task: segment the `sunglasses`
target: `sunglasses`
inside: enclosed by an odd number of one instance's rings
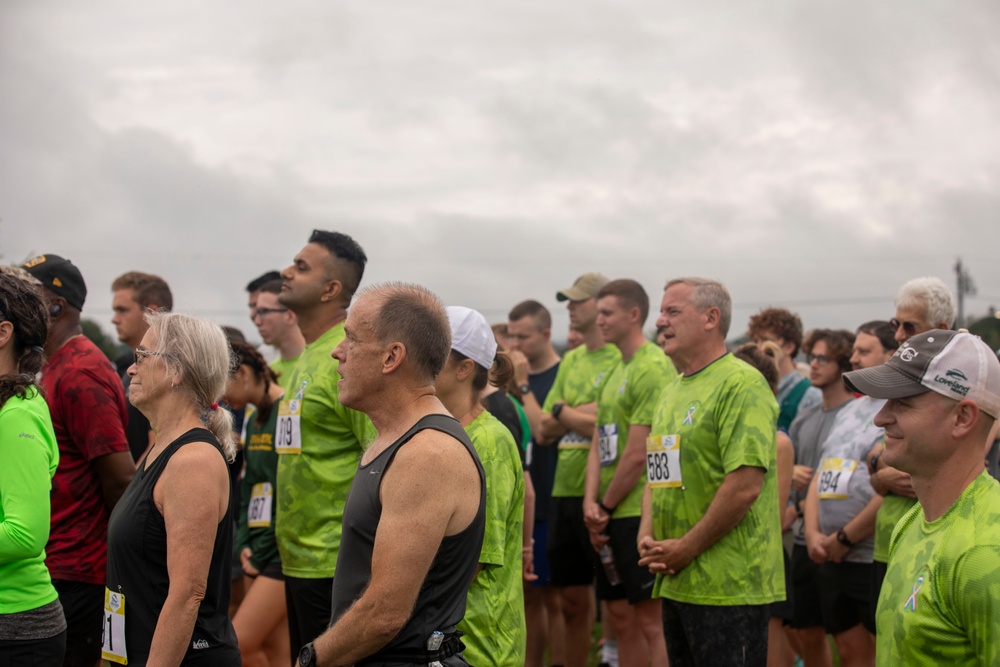
[[[914,336],[917,332],[917,323],[904,321],[902,322],[895,318],[889,320],[890,326],[895,333],[901,326],[907,336]]]
[[[814,362],[820,365],[826,365],[834,362],[834,359],[832,357],[824,355],[819,355],[807,354],[806,357],[807,361],[810,365]]]
[[[163,353],[148,350],[141,348],[137,348],[134,352],[134,362],[137,367],[141,365],[144,360],[149,357],[160,356],[168,356]]]

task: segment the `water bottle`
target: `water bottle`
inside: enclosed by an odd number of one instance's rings
[[[613,553],[609,544],[605,543],[598,551],[599,557],[605,572],[606,577],[611,585],[614,586],[621,584],[621,580],[616,566]]]

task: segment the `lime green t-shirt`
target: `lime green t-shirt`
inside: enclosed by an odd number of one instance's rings
[[[937,520],[928,523],[918,503],[898,523],[892,537],[888,567],[878,603],[876,660],[878,665],[903,665],[916,667],[946,665],[1000,665],[1000,484],[984,471],[966,488],[953,506]]]
[[[277,473],[277,503],[275,532],[284,575],[303,578],[325,578],[334,576],[341,534],[344,505],[363,450],[375,438],[375,429],[365,414],[343,407],[338,400],[338,362],[329,355],[344,337],[344,326],[340,323],[306,346],[290,376],[286,399],[299,399],[301,406],[301,454],[279,454]]]
[[[909,498],[893,494],[889,494],[883,497],[883,503],[876,515],[873,560],[883,563],[888,563],[890,543],[893,531],[898,522],[918,501],[913,498]]]
[[[289,385],[291,381],[291,377],[295,367],[301,355],[291,359],[285,359],[279,358],[272,361],[269,365],[278,375],[278,383],[286,392],[289,391]]]
[[[616,365],[621,362],[621,353],[615,345],[608,344],[592,352],[581,346],[567,352],[559,366],[556,378],[543,407],[543,412],[551,413],[553,406],[560,401],[571,407],[596,402],[602,385]],[[584,493],[586,468],[591,441],[589,437],[570,431],[563,435],[558,441],[558,455],[552,497],[583,497]]]
[[[661,393],[655,413],[647,452],[669,442],[672,455],[648,454],[667,473],[655,471],[650,482],[654,539],[680,539],[703,517],[727,475],[746,465],[766,469],[761,493],[737,526],[675,575],[657,575],[652,595],[693,604],[724,606],[766,604],[785,599],[784,574],[776,470],[776,422],[779,410],[775,397],[760,372],[728,353],[694,375],[679,377]]]
[[[485,409],[465,429],[475,448],[485,471],[486,485],[486,525],[480,560],[482,569],[470,585],[465,616],[456,628],[466,634],[462,639],[466,646],[464,656],[470,665],[499,667],[525,663],[526,632],[522,576],[522,533],[525,489],[524,478],[516,443],[508,429]]]
[[[602,387],[598,401],[597,421],[600,468],[599,500],[609,486],[628,442],[629,426],[634,425],[651,425],[658,395],[676,374],[673,365],[660,348],[647,340],[628,361],[623,361],[615,366]],[[635,486],[624,499],[619,502],[612,516],[616,519],[641,516],[642,497],[647,475],[644,470]]]

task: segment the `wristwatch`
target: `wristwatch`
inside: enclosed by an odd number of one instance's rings
[[[837,532],[836,537],[837,541],[841,544],[849,548],[853,548],[855,545],[847,536],[843,529],[842,529]]]
[[[530,384],[526,383],[525,384],[521,384],[518,388],[521,394],[525,395],[532,392]]]
[[[562,410],[565,406],[565,403],[559,402],[552,407],[551,414],[552,417],[558,420],[560,414]]]
[[[880,453],[874,455],[870,460],[870,469],[869,471],[872,476],[878,471],[878,463],[880,458],[882,454]]]
[[[299,653],[298,658],[299,667],[316,667],[316,653],[313,644],[311,642],[302,647]]]

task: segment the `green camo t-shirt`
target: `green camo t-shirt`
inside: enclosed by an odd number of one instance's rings
[[[375,437],[375,429],[365,414],[343,407],[338,400],[338,362],[329,355],[344,337],[344,325],[340,323],[306,346],[290,377],[285,399],[295,399],[301,391],[301,454],[279,454],[277,473],[277,504],[275,532],[284,575],[303,578],[325,578],[334,576],[341,534],[344,505],[363,450]]]
[[[482,568],[468,590],[466,614],[456,628],[467,634],[461,639],[466,645],[464,656],[470,665],[501,666],[524,664],[526,639],[522,577],[522,530],[524,510],[525,482],[517,445],[508,429],[485,409],[465,429],[475,448],[485,471],[486,483],[486,525],[480,560]]]
[[[278,374],[278,383],[287,393],[289,390],[289,386],[294,369],[297,364],[300,357],[289,359],[277,358],[268,365]]]
[[[922,508],[918,503],[899,521],[892,537],[888,568],[879,599],[877,615],[877,664],[916,667],[946,665],[1000,665],[1000,485],[984,470],[963,492],[957,501],[943,516],[932,522],[926,522]]]
[[[544,412],[551,413],[553,405],[562,400],[569,408],[596,402],[603,383],[621,359],[620,351],[616,346],[608,344],[592,352],[581,346],[567,352],[559,366],[556,378],[543,407]],[[591,441],[590,437],[571,431],[563,435],[559,440],[557,465],[552,493],[552,497],[582,497],[584,493],[586,468]]]
[[[660,396],[652,425],[650,441],[662,442],[665,435],[679,440],[679,471],[672,469],[668,478],[681,486],[651,486],[653,528],[655,540],[680,539],[703,517],[726,475],[746,465],[766,469],[761,493],[737,526],[675,575],[657,575],[652,595],[695,604],[724,606],[765,604],[785,599],[784,575],[776,473],[776,423],[779,405],[760,372],[728,353],[694,375],[678,377]]]
[[[601,462],[599,494],[600,499],[610,484],[628,442],[629,426],[634,425],[651,425],[658,395],[676,374],[673,365],[660,348],[647,340],[628,361],[623,361],[614,368],[601,390],[598,405],[597,421],[599,453]],[[641,513],[642,497],[647,475],[643,472],[635,486],[624,499],[619,502],[612,516],[616,518],[639,517]]]
[[[873,560],[887,564],[888,560],[891,537],[896,524],[918,501],[914,498],[909,498],[893,494],[889,494],[883,497],[883,503],[876,516]]]

